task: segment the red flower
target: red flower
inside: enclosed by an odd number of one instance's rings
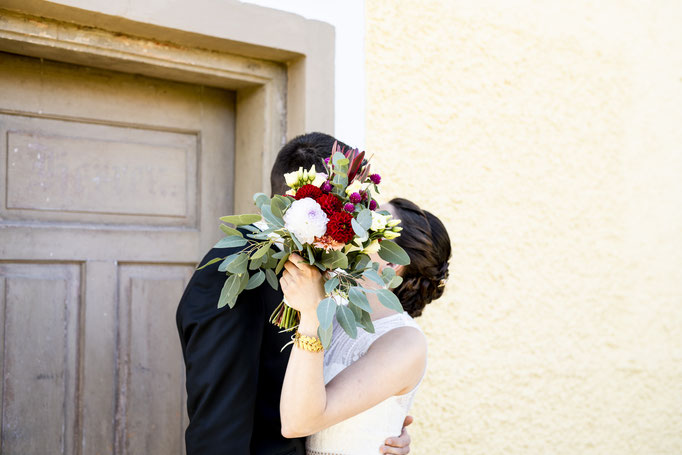
[[[351,223],[353,217],[350,213],[344,212],[337,212],[330,216],[327,226],[327,234],[332,237],[335,241],[346,244],[352,240],[354,236],[354,232]]]
[[[342,207],[342,201],[336,196],[332,194],[323,194],[315,199],[321,207],[324,212],[330,217],[335,213],[341,211]]]
[[[298,200],[309,197],[309,198],[316,199],[323,194],[322,190],[315,186],[310,184],[306,184],[299,188],[296,193],[294,197],[297,201]]]

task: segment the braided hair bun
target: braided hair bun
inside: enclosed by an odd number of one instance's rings
[[[411,263],[403,268],[402,273],[403,282],[394,291],[406,312],[413,317],[420,316],[426,304],[441,297],[444,290],[444,284],[448,277],[449,260],[451,255],[451,248],[449,236],[442,222],[430,212],[420,209],[415,203],[403,198],[394,198],[389,203],[395,210],[395,214],[401,221],[402,230],[400,236],[395,239],[396,243],[404,249],[411,259]]]

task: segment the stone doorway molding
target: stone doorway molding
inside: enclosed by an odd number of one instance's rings
[[[275,156],[282,144],[299,133],[318,130],[333,134],[334,116],[334,28],[328,24],[288,13],[230,0],[65,0],[57,1],[35,0],[0,0],[0,51],[88,66],[234,90],[236,95],[235,156],[235,213],[246,212],[252,208],[251,195],[257,191],[269,192],[269,172]]]

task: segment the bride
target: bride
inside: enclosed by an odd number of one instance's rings
[[[441,296],[448,274],[448,264],[451,248],[447,231],[439,219],[406,199],[397,198],[382,207],[400,220],[403,231],[396,241],[410,256],[411,264],[404,266],[388,263],[375,254],[371,258],[380,264],[380,272],[385,267],[392,267],[404,280],[394,291],[406,312],[399,313],[383,306],[373,294],[370,303],[375,331],[374,335],[359,329],[357,339],[351,339],[335,321],[331,344],[326,351],[305,349],[307,342],[320,347],[317,337],[318,323],[316,309],[319,301],[324,298],[323,280],[318,269],[307,264],[300,256],[292,255],[286,265],[280,283],[288,304],[302,313],[295,344],[291,352],[282,389],[280,407],[283,435],[289,438],[307,436],[306,447],[308,455],[352,455],[375,454],[385,439],[400,434],[403,421],[425,372],[427,349],[426,338],[412,318],[421,315],[425,305]],[[362,282],[363,287],[372,287],[372,282]],[[383,445],[382,452],[391,449]]]

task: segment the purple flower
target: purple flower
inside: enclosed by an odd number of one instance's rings
[[[346,203],[344,206],[344,210],[350,213],[353,213],[355,209],[355,206],[351,203]]]
[[[322,191],[326,192],[330,192],[332,189],[333,188],[330,182],[328,181],[326,181],[322,184],[321,189]]]
[[[325,164],[328,165],[330,160],[330,157],[328,157],[324,159]]]
[[[377,185],[381,182],[381,177],[380,175],[375,173],[376,174],[371,174],[369,177],[372,182]]]
[[[361,192],[361,197],[362,199],[360,200],[365,201],[368,199],[368,193],[366,191],[362,191],[364,192]]]
[[[373,211],[374,210],[377,208],[377,204],[376,200],[371,200],[369,204],[369,209]]]
[[[362,198],[362,196],[357,192],[355,192],[350,195],[350,201],[355,204],[361,202]]]

